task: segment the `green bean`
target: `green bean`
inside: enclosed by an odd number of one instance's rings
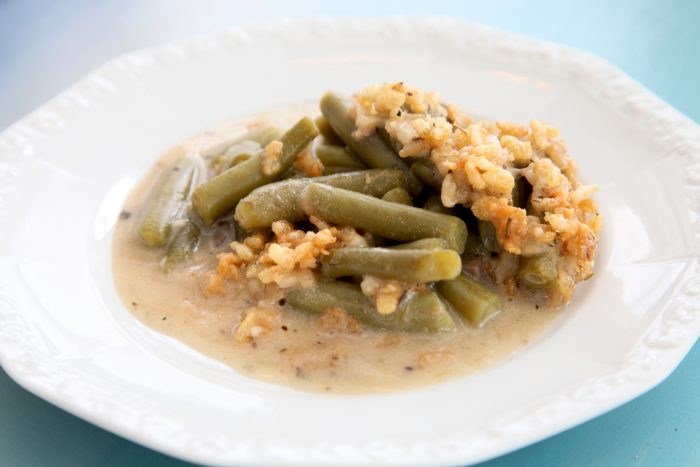
[[[487,256],[491,254],[491,251],[485,247],[477,231],[476,234],[469,234],[467,240],[464,253],[470,255]]]
[[[189,195],[196,169],[196,161],[186,158],[178,161],[165,173],[161,177],[158,183],[152,191],[148,202],[145,207],[137,229],[138,234],[144,243],[150,247],[157,247],[164,246],[170,237],[172,230],[171,222],[181,209],[185,200]]]
[[[262,155],[258,154],[230,168],[194,189],[192,198],[194,210],[206,225],[210,225],[217,219],[235,207],[239,200],[256,188],[266,183],[269,179],[262,172]]]
[[[250,140],[245,140],[238,143],[232,145],[224,152],[223,156],[230,158],[233,158],[239,154],[254,153],[261,151],[264,147],[256,141]]]
[[[321,183],[350,190],[364,193],[370,196],[381,196],[393,188],[406,186],[404,174],[399,170],[373,170],[357,171],[320,177],[281,181],[257,188],[239,202],[235,212],[235,218],[245,229],[252,229],[269,227],[272,223],[278,220],[286,220],[293,222],[303,219],[304,214],[298,203],[300,195],[304,188],[312,183]]]
[[[499,297],[492,291],[485,286],[463,273],[456,278],[451,280],[438,282],[436,285],[437,290],[450,304],[454,310],[467,319],[469,323],[475,326],[479,326],[483,324],[487,318],[491,316],[499,310],[501,306]]]
[[[262,147],[264,147],[271,142],[278,139],[282,136],[282,132],[278,128],[274,127],[260,127],[262,128],[251,129],[245,136],[245,140],[248,140],[256,142]]]
[[[327,93],[321,98],[320,105],[321,111],[333,129],[341,138],[354,154],[358,156],[369,168],[399,168],[406,173],[409,193],[414,196],[418,195],[422,185],[411,172],[406,164],[381,138],[378,134],[374,133],[360,140],[356,140],[352,135],[355,128],[355,122],[350,115],[342,98],[332,93]]]
[[[199,244],[201,235],[201,230],[194,221],[187,219],[184,224],[175,235],[168,248],[166,256],[163,262],[163,269],[167,272],[171,271],[178,264],[184,261],[192,255],[196,250]]]
[[[217,174],[239,163],[249,159],[253,156],[262,152],[262,147],[258,142],[250,140],[244,140],[229,147],[225,152],[225,153],[215,158],[213,166]]]
[[[437,190],[440,190],[442,183],[442,178],[434,163],[429,158],[422,158],[415,161],[411,166],[411,171],[416,178],[425,184]]]
[[[405,282],[422,283],[451,279],[457,277],[461,271],[462,266],[460,257],[455,251],[448,249],[432,250],[422,249],[418,250],[377,248],[362,248],[348,247],[333,250],[321,260],[321,273],[324,277],[333,278],[348,276],[361,276],[370,275],[386,279],[393,279]]]
[[[534,288],[547,288],[557,276],[557,268],[558,254],[555,248],[550,248],[545,253],[535,256],[521,257],[520,266],[517,275],[519,282],[527,286]]]
[[[203,152],[204,158],[217,159],[227,153],[234,151],[239,146],[254,145],[259,148],[263,147],[271,141],[278,138],[281,134],[280,130],[274,127],[266,126],[268,127],[262,127],[250,129],[240,136],[229,142],[223,148],[219,147],[209,149]]]
[[[377,328],[393,331],[420,332],[435,332],[451,330],[456,328],[456,324],[440,300],[429,291],[423,292],[411,292],[401,301],[397,310],[391,314],[383,315],[378,313],[370,299],[363,294],[358,285],[342,282],[321,282],[313,288],[292,289],[286,293],[286,301],[289,306],[297,310],[319,315],[329,308],[341,308],[349,315],[368,327]]]
[[[396,326],[406,330],[425,331],[431,332],[452,330],[456,329],[456,323],[437,293],[431,290],[424,290],[420,291],[408,291],[405,297],[400,301],[396,311],[386,316],[402,324]]]
[[[396,250],[415,249],[436,250],[449,248],[446,240],[441,238],[424,238],[412,242],[395,245],[390,246],[385,248]]]
[[[487,249],[482,241],[478,227],[478,220],[468,208],[460,209],[459,217],[466,223],[469,233],[465,247],[465,254],[469,255],[488,256],[492,253]]]
[[[434,195],[430,195],[423,205],[423,209],[433,212],[456,216],[457,214],[457,209],[453,207],[454,208],[449,208],[444,206],[439,195],[432,194]]]
[[[344,173],[357,171],[357,169],[352,167],[338,166],[324,166],[324,174],[327,175],[332,175]]]
[[[345,147],[324,144],[320,144],[315,147],[315,154],[324,166],[330,166],[349,167],[357,169],[366,169],[367,167],[353,154],[348,151]]]
[[[278,160],[280,167],[273,176],[278,174],[282,174],[292,166],[297,156],[319,133],[314,123],[307,116],[300,120],[289,130],[282,135],[278,140],[283,144],[280,155]]]
[[[309,178],[308,174],[304,171],[293,167],[288,171],[287,171],[283,177],[281,177],[284,182],[284,180],[293,179],[305,179]]]
[[[495,227],[491,222],[482,220],[478,220],[478,226],[479,234],[481,241],[484,246],[489,252],[498,253],[502,250],[498,242]]]
[[[410,195],[403,187],[397,187],[384,194],[381,198],[382,200],[387,201],[393,202],[405,205],[412,206],[413,202]]]
[[[316,118],[315,122],[319,130],[324,139],[328,144],[338,146],[344,146],[345,143],[343,141],[335,132],[326,119],[322,114]]]
[[[297,155],[318,135],[318,131],[312,121],[305,117],[298,122],[279,139],[283,144],[278,161],[279,168],[275,173],[267,174],[263,172],[262,165],[263,155],[257,155],[234,166],[194,189],[192,198],[194,210],[206,225],[210,225],[217,219],[236,207],[240,199],[249,194],[254,189],[277,179],[291,167]]]
[[[450,248],[462,254],[467,237],[467,229],[465,223],[457,217],[427,211],[423,209],[380,200],[366,195],[320,184],[310,184],[301,194],[300,205],[305,213],[335,224],[352,226],[389,239],[406,242],[431,237],[446,239]]]

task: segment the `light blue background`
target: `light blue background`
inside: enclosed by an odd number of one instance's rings
[[[274,16],[435,14],[453,16],[590,51],[607,59],[697,122],[700,116],[700,1],[553,2],[534,0],[522,2],[359,1],[318,1],[298,2],[264,1],[107,0],[101,1],[0,0],[0,129],[6,127],[35,108],[114,55],[188,35],[205,33]],[[670,378],[647,394],[607,414],[557,436],[483,464],[487,466],[700,466],[700,346],[698,343]],[[187,465],[115,436],[67,414],[21,389],[0,370],[0,466],[91,465],[146,465],[169,466]]]

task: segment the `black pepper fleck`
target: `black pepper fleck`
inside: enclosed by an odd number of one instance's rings
[[[413,93],[412,92],[408,92],[407,95],[409,96],[413,96]]]
[[[133,307],[137,307],[138,305],[138,303],[134,301],[131,302],[131,303]]]
[[[287,351],[287,348],[283,348],[279,350],[279,353],[283,353]]]
[[[412,371],[415,369],[411,366],[405,366],[405,370],[408,371]]]
[[[119,219],[121,220],[125,220],[130,218],[131,217],[131,213],[128,211],[121,211],[119,215]]]
[[[539,309],[539,305],[536,304],[535,307],[535,309]]]
[[[288,331],[288,327],[286,325],[282,325],[281,328],[284,331]]]
[[[162,321],[163,321],[167,320],[167,317],[162,317]]]
[[[282,299],[279,299],[278,303],[280,306],[284,306],[286,303],[286,299],[284,298],[280,298]]]
[[[399,117],[401,117],[402,113],[403,112],[399,109],[398,111],[397,109],[396,115]]]

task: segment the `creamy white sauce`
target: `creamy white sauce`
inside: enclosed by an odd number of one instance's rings
[[[247,289],[244,283],[231,284],[223,295],[205,295],[206,273],[216,267],[216,253],[228,250],[226,241],[209,237],[189,263],[166,275],[159,265],[165,251],[144,247],[134,231],[139,211],[162,170],[179,157],[189,154],[214,154],[245,132],[245,124],[235,123],[198,135],[168,151],[132,192],[123,206],[124,213],[116,225],[113,247],[113,271],[115,283],[125,305],[143,324],[172,337],[250,377],[305,390],[338,393],[363,393],[396,391],[465,376],[480,369],[497,363],[518,351],[544,329],[556,314],[555,310],[503,298],[503,311],[478,330],[462,323],[456,331],[436,334],[407,334],[363,329],[360,335],[326,333],[321,330],[318,319],[281,306],[281,326],[250,344],[234,340],[234,331],[245,308],[255,304],[262,296],[260,291]],[[314,115],[318,112],[311,107],[276,110],[247,121],[252,122],[267,121],[284,128],[293,123],[300,114]]]

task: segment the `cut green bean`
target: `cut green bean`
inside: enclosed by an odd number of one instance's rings
[[[263,155],[257,155],[234,166],[194,189],[192,198],[194,210],[206,225],[210,225],[221,216],[234,209],[240,200],[254,189],[277,179],[289,170],[298,154],[318,135],[318,131],[313,122],[305,117],[279,138],[283,145],[278,159],[279,167],[274,173],[268,174],[264,173],[262,167]]]
[[[438,282],[436,285],[437,290],[450,304],[454,310],[464,317],[472,326],[479,326],[483,324],[487,318],[500,310],[501,306],[499,297],[492,291],[485,286],[463,273],[456,278],[451,280]]]
[[[483,245],[489,252],[497,253],[501,251],[500,245],[498,242],[495,227],[490,221],[478,220],[478,229],[480,238]]]
[[[250,140],[244,140],[229,147],[225,152],[225,153],[215,158],[213,166],[217,174],[239,163],[249,159],[255,155],[262,152],[262,147],[258,142]]]
[[[345,144],[341,138],[337,135],[324,116],[321,115],[316,118],[315,122],[318,128],[320,133],[328,144],[333,145],[340,146],[344,146]]]
[[[411,166],[411,171],[415,177],[423,183],[437,190],[440,190],[442,183],[442,178],[434,163],[429,158],[422,158],[415,161]]]
[[[237,146],[255,144],[256,147],[263,147],[274,139],[278,139],[281,134],[280,130],[274,127],[266,126],[268,127],[262,127],[250,129],[240,136],[229,142],[223,147],[212,148],[204,151],[202,154],[205,158],[216,160],[224,154],[228,152],[235,151]]]
[[[461,271],[462,264],[459,255],[453,250],[448,249],[434,250],[423,249],[419,250],[376,248],[359,248],[350,247],[332,250],[322,261],[321,272],[324,277],[333,278],[348,276],[363,276],[367,275],[413,283],[423,283],[451,279],[457,277]]]
[[[196,250],[199,244],[201,235],[201,230],[194,221],[187,219],[184,224],[175,235],[168,248],[166,256],[163,262],[163,268],[166,272],[170,272],[178,264],[183,262],[191,256]]]
[[[315,154],[324,166],[330,166],[349,167],[357,169],[364,169],[368,168],[353,154],[348,151],[345,147],[324,144],[320,144],[315,147]]]
[[[447,240],[440,238],[425,238],[418,240],[412,242],[389,246],[387,248],[395,250],[414,249],[433,250],[444,249],[448,248]]]
[[[405,242],[432,237],[446,239],[449,247],[459,253],[463,252],[467,236],[467,229],[465,223],[457,217],[427,211],[423,209],[380,200],[363,194],[319,184],[312,184],[305,188],[300,197],[300,205],[305,213],[334,224],[352,226],[385,238]]]
[[[357,168],[341,166],[324,166],[324,174],[327,175],[332,175],[344,173],[357,171]]]
[[[243,227],[249,230],[268,227],[277,220],[286,220],[293,222],[303,219],[304,213],[298,203],[300,195],[304,188],[312,183],[321,183],[358,192],[377,197],[382,196],[393,188],[406,186],[405,177],[402,171],[394,169],[374,170],[357,171],[320,177],[288,180],[270,184],[257,188],[239,202],[235,212],[235,218]]]
[[[233,158],[238,155],[242,154],[251,153],[255,153],[261,151],[263,147],[261,144],[256,141],[252,140],[245,140],[238,143],[232,145],[222,154],[226,157]]]
[[[194,190],[192,198],[194,210],[206,225],[210,225],[220,217],[235,207],[239,200],[256,188],[268,182],[268,178],[262,172],[262,155],[258,154],[230,168],[201,185]]]
[[[348,110],[342,98],[332,93],[327,93],[321,98],[320,105],[321,111],[330,125],[355,155],[359,157],[368,167],[378,169],[399,168],[406,173],[409,194],[417,196],[421,188],[421,182],[416,179],[405,162],[384,142],[378,134],[374,133],[360,140],[356,140],[352,135],[355,128],[355,123]]]
[[[246,135],[244,139],[256,142],[262,147],[264,147],[271,142],[280,138],[283,134],[278,128],[274,127],[263,127],[250,130]]]
[[[557,267],[558,255],[555,248],[550,248],[547,252],[536,256],[521,257],[519,269],[517,273],[517,277],[520,283],[533,288],[547,288],[557,276]]]
[[[469,234],[466,242],[464,254],[470,255],[487,256],[491,254],[491,251],[485,247],[485,246],[477,232]]]
[[[423,205],[423,209],[433,212],[456,216],[457,210],[456,208],[449,208],[444,206],[439,195],[432,194],[434,195],[430,195]]]
[[[399,303],[397,310],[389,315],[388,318],[400,323],[402,328],[408,330],[435,332],[452,330],[456,329],[456,323],[437,293],[431,290],[423,290],[421,291],[408,291]]]
[[[283,145],[278,159],[279,167],[275,173],[269,176],[274,177],[287,171],[293,164],[297,156],[319,133],[318,129],[313,122],[307,116],[298,121],[295,125],[281,136],[279,140]]]
[[[157,247],[164,246],[169,239],[172,231],[171,222],[181,210],[184,202],[189,195],[196,170],[196,163],[193,159],[184,158],[175,163],[167,172],[162,175],[158,183],[152,191],[137,228],[137,232],[144,243],[150,247]]]
[[[402,187],[398,187],[391,190],[384,194],[381,198],[382,200],[401,204],[411,206],[414,204],[409,193]]]
[[[438,297],[433,297],[431,291],[419,292],[411,292],[401,301],[397,310],[389,315],[382,315],[377,312],[371,300],[363,294],[358,285],[342,282],[320,282],[313,288],[293,289],[287,292],[286,299],[287,305],[297,310],[314,314],[320,314],[329,308],[341,308],[350,316],[356,319],[362,324],[372,328],[377,328],[393,331],[418,332],[436,332],[452,330],[456,328],[456,324]]]

